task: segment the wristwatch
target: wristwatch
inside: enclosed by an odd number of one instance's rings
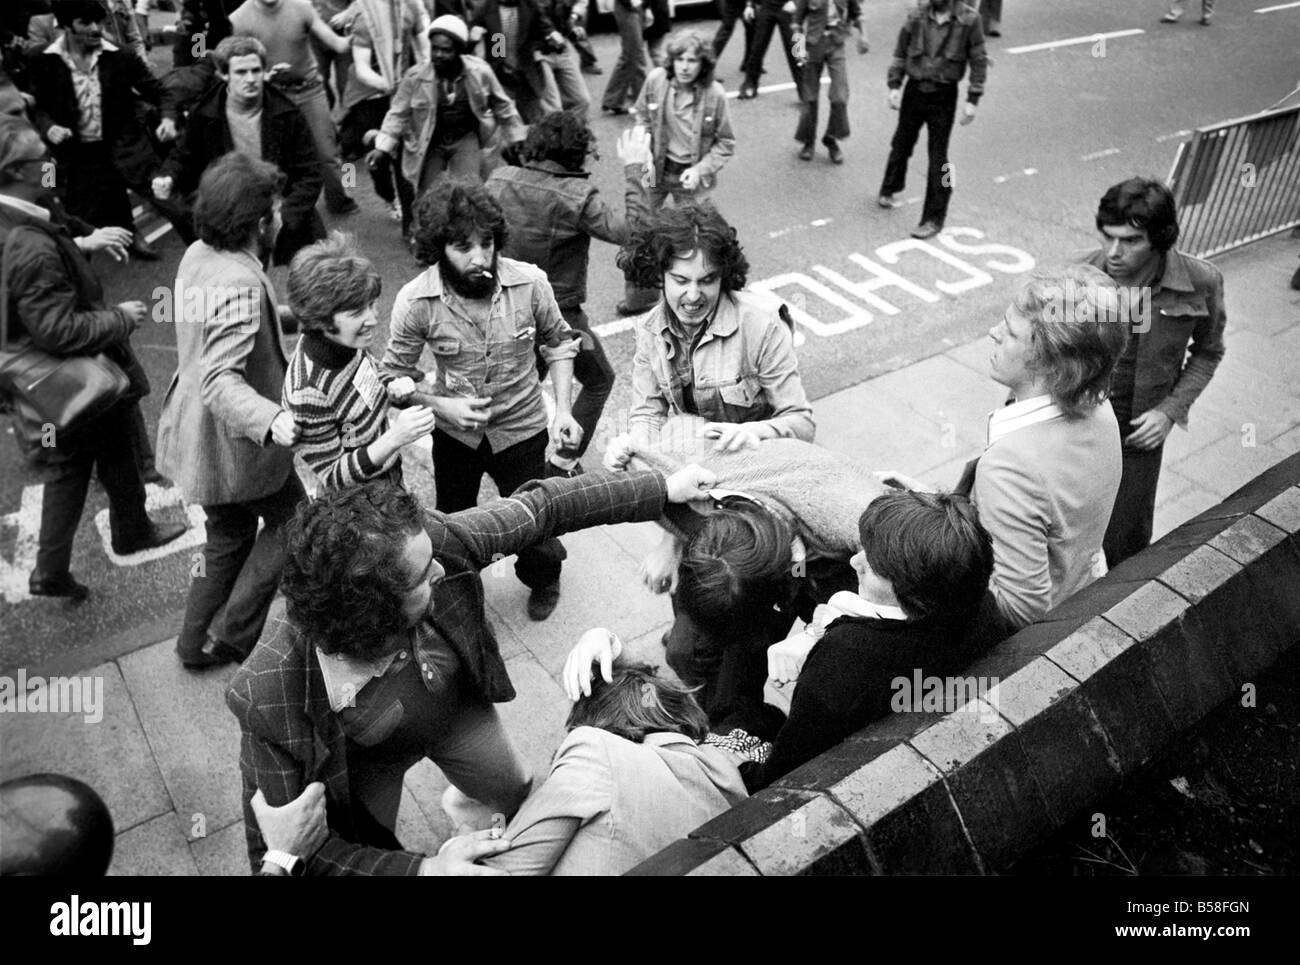
[[[271,864],[281,869],[286,874],[292,876],[303,876],[305,869],[305,864],[300,857],[278,850],[268,850],[263,857],[263,862]]]

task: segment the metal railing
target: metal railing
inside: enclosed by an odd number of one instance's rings
[[[1170,176],[1181,228],[1179,249],[1206,258],[1300,224],[1300,105],[1262,113],[1198,129],[1191,140],[1180,145]]]

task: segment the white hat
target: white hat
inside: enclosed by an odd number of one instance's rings
[[[430,37],[436,33],[441,33],[453,38],[463,47],[468,44],[469,36],[468,28],[462,19],[453,15],[442,15],[433,20],[427,32]]]

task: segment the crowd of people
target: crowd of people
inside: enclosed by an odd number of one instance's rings
[[[40,446],[43,429],[20,395],[12,399],[17,436],[49,469],[32,594],[84,599],[89,591],[70,573],[71,547],[93,469],[109,491],[114,551],[127,554],[180,536],[144,513],[144,479],[161,473],[206,513],[208,543],[192,579],[177,655],[188,669],[240,663],[226,698],[243,731],[240,755],[250,864],[261,874],[572,874],[621,872],[890,711],[895,679],[951,675],[1148,544],[1164,441],[1209,381],[1225,349],[1222,275],[1179,250],[1175,202],[1164,184],[1134,177],[1106,190],[1094,215],[1102,246],[1083,263],[1033,273],[991,331],[990,375],[1008,399],[990,418],[986,451],[950,489],[820,448],[787,317],[745,289],[750,268],[738,233],[707,196],[734,148],[726,99],[712,69],[726,36],[668,35],[663,65],[638,76],[626,40],[645,26],[638,0],[614,6],[625,41],[605,107],[636,115],[616,145],[626,191],[619,211],[586,178],[595,147],[579,65],[582,9],[490,0],[462,17],[408,1],[352,3],[326,17],[304,0],[188,4],[187,37],[204,25],[218,44],[185,71],[210,71],[210,85],[185,108],[136,55],[104,42],[107,9],[96,0],[55,0],[60,36],[32,58],[32,96],[0,123],[0,231],[5,245],[3,304],[11,334],[59,356],[104,352],[130,376],[130,390],[108,411]],[[674,618],[663,644],[672,677],[625,659],[616,630],[595,627],[575,642],[561,677],[574,706],[549,774],[535,783],[494,707],[516,695],[485,607],[480,570],[513,554],[532,620],[546,620],[560,603],[564,532],[633,521],[658,521],[665,537],[642,566],[649,591],[670,594]],[[892,201],[921,126],[929,126],[930,178],[920,235],[942,229],[950,190],[939,176],[967,62],[972,67],[963,122],[971,120],[985,81],[982,18],[966,4],[927,0],[903,24],[887,81],[901,115],[879,200]],[[108,304],[85,254],[139,245],[121,208],[128,184],[168,205],[188,246],[176,277],[178,368],[164,397],[155,453],[138,412],[148,383],[129,346],[143,303]],[[347,211],[329,96],[344,114],[345,142],[366,155],[378,196],[391,203],[422,269],[396,294],[384,347],[374,345],[381,274],[347,234],[327,231],[316,207]],[[833,75],[825,145],[835,161],[847,132],[842,42],[861,23],[856,0],[801,0],[792,14],[812,45],[798,137],[811,157],[821,67]],[[591,238],[617,244],[637,344],[630,372],[615,372],[585,313]],[[442,804],[458,833],[437,856],[406,850],[394,835],[404,772],[427,756],[451,782]],[[156,141],[176,143],[154,169],[125,167],[118,148],[146,133],[131,90],[159,102]],[[742,95],[753,96],[765,45],[791,15],[764,2],[740,14],[754,30]],[[582,466],[616,378],[632,386],[627,429]],[[424,506],[407,488],[403,449],[431,437],[436,506]],[[286,305],[267,274],[271,263],[288,264]],[[507,42],[473,55],[476,25]],[[476,506],[485,472],[505,499]],[[266,622],[275,593],[284,593],[286,618]],[[768,701],[769,685],[787,693],[784,709]],[[57,189],[43,175],[58,158]]]

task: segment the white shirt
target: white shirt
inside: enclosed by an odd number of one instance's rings
[[[1010,404],[990,413],[988,427],[988,446],[1014,432],[1032,425],[1064,416],[1064,412],[1054,403],[1048,395],[1042,395]]]

